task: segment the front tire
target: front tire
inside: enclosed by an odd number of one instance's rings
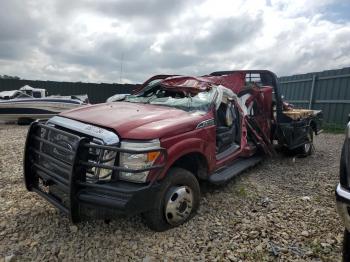
[[[151,229],[157,231],[164,231],[182,224],[191,219],[196,213],[198,209],[200,200],[200,188],[196,177],[190,172],[181,168],[171,168],[162,182],[161,188],[155,200],[153,209],[143,214],[147,226]]]

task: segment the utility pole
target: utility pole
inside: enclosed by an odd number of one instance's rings
[[[123,63],[124,53],[122,53],[121,56],[120,71],[120,83],[122,83],[122,79],[123,67]]]

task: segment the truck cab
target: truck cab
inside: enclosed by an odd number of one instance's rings
[[[29,129],[25,147],[24,166],[25,183],[28,190],[37,193],[69,216],[72,222],[76,223],[88,217],[96,217],[111,218],[115,213],[133,214],[142,213],[149,228],[158,231],[163,231],[186,222],[194,216],[199,206],[200,198],[199,180],[205,180],[215,184],[224,184],[244,170],[257,164],[266,156],[275,154],[274,141],[289,150],[307,155],[312,152],[312,136],[320,132],[320,112],[309,111],[302,114],[283,101],[280,95],[276,76],[271,72],[264,70],[222,71],[199,77],[168,75],[155,76],[148,80],[132,94],[119,97],[119,101],[87,106],[64,112],[44,123],[34,122]]]

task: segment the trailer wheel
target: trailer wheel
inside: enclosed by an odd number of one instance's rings
[[[302,146],[296,149],[296,153],[302,156],[308,156],[312,154],[313,150],[313,130],[310,128],[309,128],[307,136],[309,142],[306,143]]]
[[[157,231],[163,231],[180,225],[191,219],[196,213],[199,206],[200,198],[200,188],[196,177],[190,172],[181,168],[171,168],[166,177],[162,182],[162,185],[159,194],[155,200],[153,209],[143,214],[147,226],[151,229]]]

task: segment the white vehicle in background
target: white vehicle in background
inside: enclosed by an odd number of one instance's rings
[[[42,98],[47,96],[47,91],[44,89],[34,88],[28,85],[26,85],[17,90],[4,91],[0,92],[0,101],[3,100],[9,100],[17,98]]]
[[[78,107],[82,105],[88,104],[88,99],[87,95],[57,96],[48,96],[46,89],[33,88],[27,85],[18,90],[4,91],[0,92],[0,121],[5,122],[18,122],[18,124],[28,124],[37,119],[47,119],[61,112]]]

